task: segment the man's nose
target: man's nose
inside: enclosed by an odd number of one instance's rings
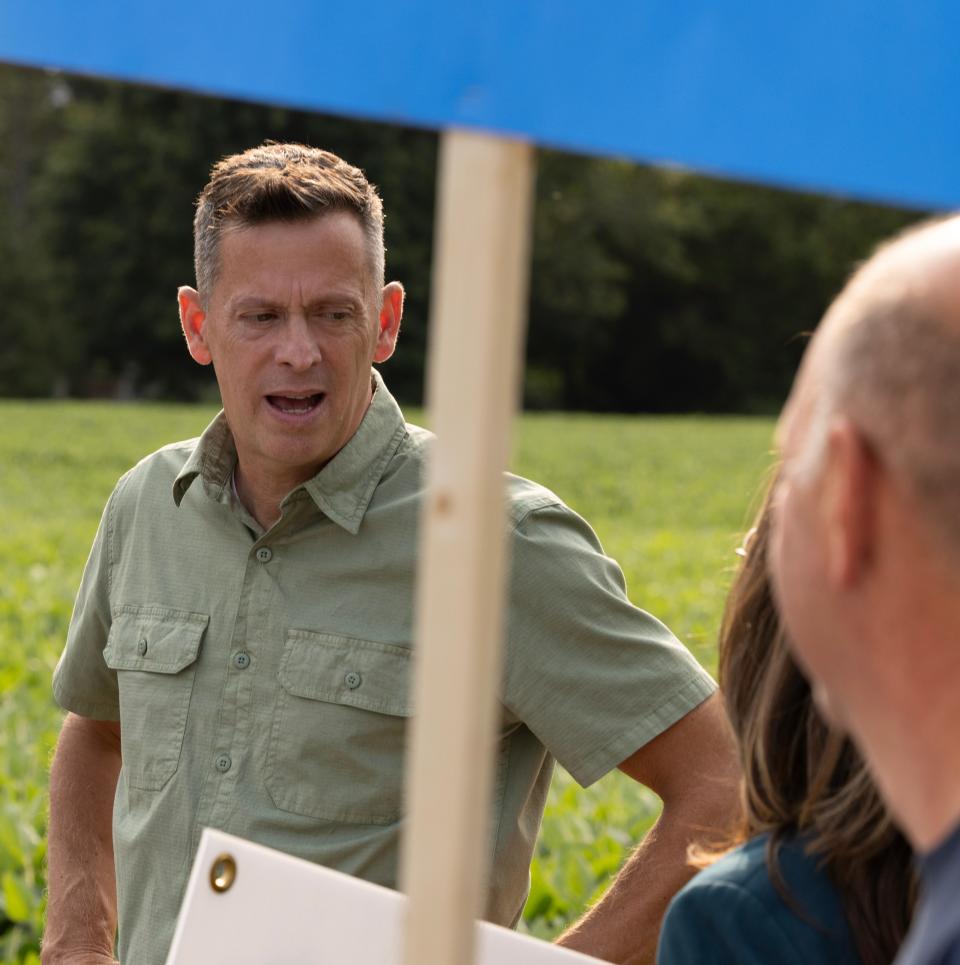
[[[291,314],[282,328],[277,348],[276,359],[279,364],[287,366],[296,371],[305,371],[321,361],[320,348],[307,320],[303,315]]]

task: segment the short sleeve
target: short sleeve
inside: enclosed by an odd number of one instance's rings
[[[737,883],[718,880],[701,883],[695,879],[673,899],[664,918],[656,959],[657,965],[764,965],[775,962],[779,965],[801,964],[805,959],[791,937],[757,897]]]
[[[108,499],[85,567],[69,626],[66,644],[53,675],[53,690],[55,698],[60,706],[81,716],[104,720],[120,720],[117,676],[106,664],[103,654],[111,624],[110,591],[111,545],[118,492],[123,480]]]
[[[693,709],[715,691],[715,683],[661,621],[630,603],[620,567],[603,553],[596,535],[583,519],[559,502],[533,509],[516,524],[512,545],[508,641],[505,657],[504,702],[508,711],[524,723],[583,787],[591,784]]]

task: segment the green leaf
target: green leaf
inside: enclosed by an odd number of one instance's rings
[[[16,922],[28,922],[31,917],[31,909],[34,902],[33,897],[23,882],[10,871],[5,871],[2,877],[2,890],[5,903],[7,917]]]
[[[10,816],[0,810],[0,866],[10,864],[17,866],[25,865],[25,857],[16,824]]]

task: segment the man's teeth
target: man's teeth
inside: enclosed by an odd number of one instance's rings
[[[319,400],[318,396],[314,395],[302,398],[280,397],[273,397],[272,401],[274,405],[279,411],[290,414],[297,414],[306,412],[312,409],[316,405]]]

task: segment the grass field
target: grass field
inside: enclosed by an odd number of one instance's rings
[[[35,963],[43,915],[46,769],[62,715],[50,697],[50,676],[62,645],[79,576],[105,500],[118,476],[143,455],[170,440],[198,435],[214,411],[210,408],[86,403],[0,403],[0,524],[3,534],[0,573],[0,962]],[[665,620],[709,669],[714,667],[714,637],[740,534],[769,461],[772,421],[763,419],[670,417],[602,417],[579,415],[529,415],[520,420],[513,470],[546,484],[592,522],[608,552],[623,565],[632,600]],[[584,791],[559,772],[552,790],[534,867],[525,927],[541,937],[552,937],[597,895],[657,814],[657,799],[617,773]]]

